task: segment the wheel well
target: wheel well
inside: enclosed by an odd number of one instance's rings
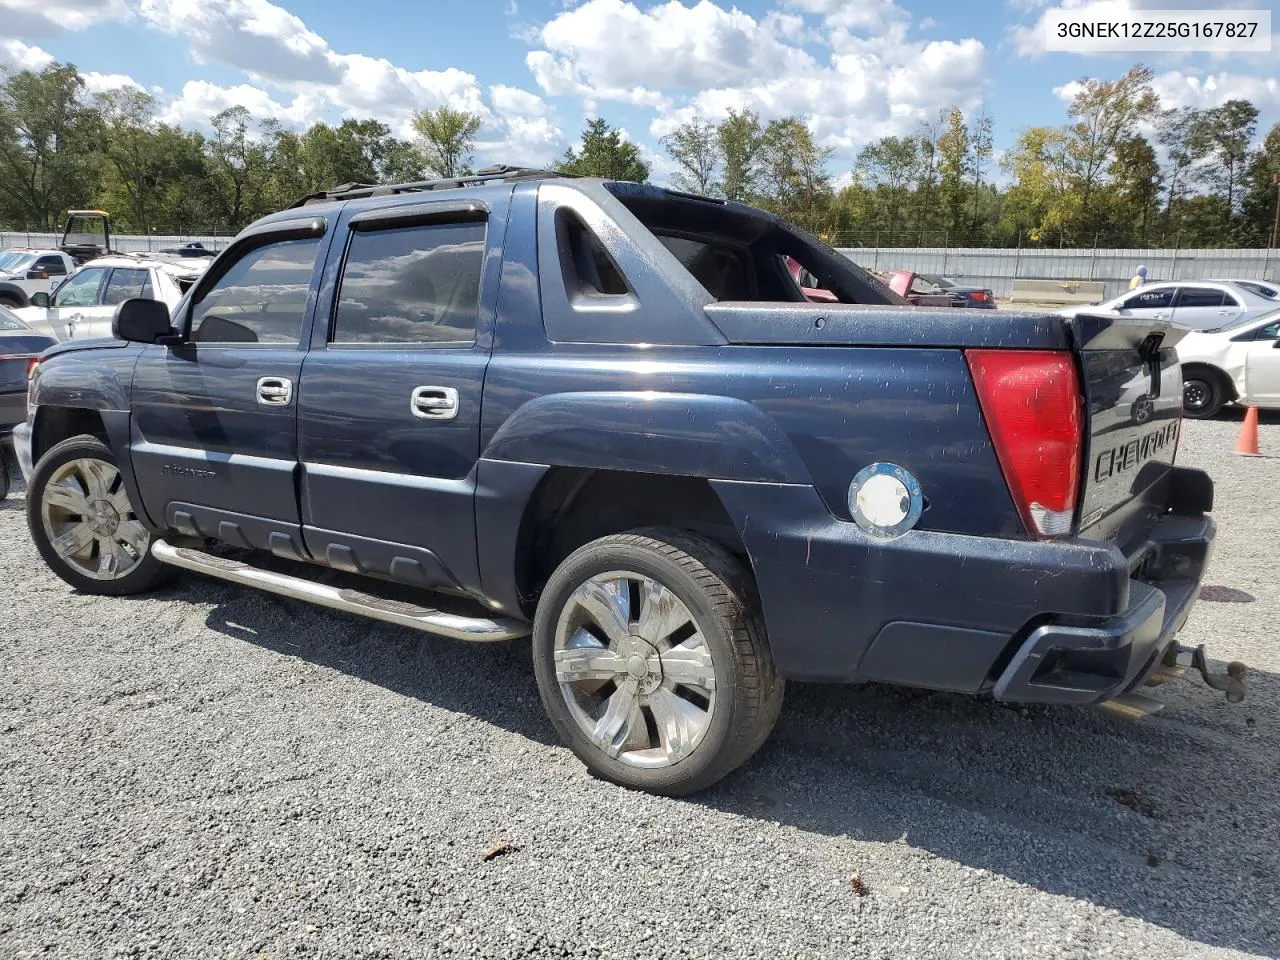
[[[76,408],[54,407],[43,407],[40,411],[32,438],[32,461],[37,461],[51,447],[71,437],[82,435],[91,435],[109,444],[109,438],[99,411]]]
[[[554,467],[542,480],[527,505],[521,523],[516,552],[517,588],[530,605],[561,561],[579,547],[601,537],[641,527],[670,527],[705,536],[729,550],[750,569],[746,549],[732,520],[706,479],[615,471]]]
[[[1222,370],[1210,364],[1194,362],[1182,365],[1181,369],[1184,379],[1188,376],[1194,374],[1216,381],[1222,390],[1224,402],[1233,402],[1238,399],[1238,394],[1233,380]]]

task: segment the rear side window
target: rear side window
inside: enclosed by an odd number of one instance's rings
[[[300,337],[315,263],[320,247],[319,238],[309,238],[271,243],[251,250],[233,264],[193,305],[190,338],[192,342],[297,344]]]
[[[576,214],[565,208],[556,213],[556,233],[562,272],[570,296],[624,296],[631,292],[626,280],[598,238]]]
[[[736,249],[727,245],[713,244],[701,239],[659,234],[659,238],[664,245],[717,301],[737,301],[754,299],[753,272],[749,261]]]
[[[1180,291],[1176,306],[1181,308],[1200,307],[1218,307],[1224,305],[1224,295],[1223,291],[1211,288],[1183,287]]]
[[[1167,289],[1142,291],[1130,297],[1124,301],[1122,308],[1127,310],[1140,309],[1160,309],[1167,308],[1171,305],[1174,291],[1171,287]]]
[[[432,343],[473,341],[477,327],[486,225],[482,221],[448,222],[353,232],[346,258],[334,319],[332,343]]]
[[[133,269],[117,268],[112,271],[104,291],[102,301],[103,305],[113,306],[134,298],[151,298],[147,292],[149,288],[149,271],[145,269]]]

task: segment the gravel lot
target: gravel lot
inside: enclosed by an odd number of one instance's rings
[[[1215,472],[1222,534],[1208,582],[1219,588],[1197,607],[1183,641],[1208,642],[1214,659],[1242,658],[1252,668],[1249,700],[1234,706],[1198,682],[1175,681],[1162,689],[1169,708],[1139,725],[1087,710],[1009,708],[952,696],[884,689],[793,686],[773,739],[744,771],[692,802],[651,798],[596,782],[552,739],[538,702],[525,643],[483,648],[439,641],[190,576],[158,596],[123,601],[76,596],[44,569],[26,535],[21,491],[0,506],[0,761],[0,957],[228,957],[232,958],[470,956],[670,957],[1231,957],[1280,955],[1280,650],[1274,628],[1280,609],[1273,559],[1280,540],[1280,460],[1232,456],[1239,415],[1186,426],[1182,459]],[[1262,424],[1262,448],[1280,457],[1280,417]],[[517,849],[485,862],[481,856],[500,840]]]

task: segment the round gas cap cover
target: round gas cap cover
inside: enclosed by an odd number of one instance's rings
[[[923,508],[923,497],[920,485],[914,476],[899,465],[888,463],[874,463],[861,470],[854,479],[849,489],[849,509],[858,527],[870,535],[882,538],[899,537],[914,527],[921,515]]]

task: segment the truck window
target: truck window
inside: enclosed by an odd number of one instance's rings
[[[281,344],[297,343],[300,337],[315,261],[320,248],[320,240],[311,238],[272,243],[252,249],[232,265],[192,307],[190,341],[204,343],[232,343],[259,342]]]
[[[148,285],[148,269],[114,268],[109,278],[103,294],[102,305],[114,306],[132,298],[149,298],[144,292]]]
[[[562,273],[569,295],[624,296],[630,292],[629,286],[601,242],[575,212],[561,208],[556,215],[556,228]]]
[[[486,226],[483,222],[467,221],[352,232],[334,316],[332,343],[401,343],[468,342],[474,339],[477,326]]]

